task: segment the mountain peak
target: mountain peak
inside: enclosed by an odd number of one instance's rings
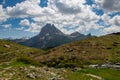
[[[69,36],[74,37],[85,36],[85,35],[78,32],[75,32],[73,33]]]
[[[54,24],[47,23],[43,28],[53,28],[54,27],[55,28]]]
[[[49,23],[45,25],[41,30],[40,34],[37,35],[22,43],[20,44],[23,44],[27,46],[39,48],[49,48],[59,46],[63,44],[64,44],[77,40],[84,39],[88,36],[79,33],[79,32],[72,33],[71,35],[67,35],[63,33],[58,29],[56,28],[54,24],[51,24]]]
[[[54,24],[47,23],[41,30],[40,35],[46,35],[47,34],[52,35],[59,34],[59,35],[63,34],[60,30],[56,28]]]
[[[81,34],[79,32],[75,32],[70,35],[72,36],[76,36]]]

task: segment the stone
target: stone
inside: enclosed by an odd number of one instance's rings
[[[48,67],[44,67],[42,68],[46,71],[49,71]]]
[[[35,69],[35,66],[30,66],[31,69]]]
[[[9,48],[10,48],[10,45],[5,44],[4,47]]]
[[[26,75],[28,76],[27,77],[32,79],[36,79],[35,78],[34,74],[30,73]]]
[[[80,71],[82,69],[80,68],[73,68],[72,71],[75,72]]]

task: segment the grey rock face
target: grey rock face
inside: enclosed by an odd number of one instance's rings
[[[21,43],[21,44],[32,47],[41,48],[50,48],[62,45],[63,44],[65,44],[76,40],[83,39],[88,37],[88,35],[84,35],[77,32],[74,33],[70,35],[67,35],[62,32],[53,25],[55,24],[46,24],[41,30],[41,32],[37,35],[33,37],[28,40],[26,40],[26,41]]]

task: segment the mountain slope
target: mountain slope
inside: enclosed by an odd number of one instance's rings
[[[50,48],[62,45],[63,44],[65,44],[76,40],[83,39],[91,36],[86,35],[88,36],[86,36],[77,32],[70,35],[67,35],[62,32],[53,25],[55,24],[46,24],[41,30],[41,32],[37,35],[28,40],[25,41],[21,43],[21,44],[32,47],[39,48]]]
[[[91,34],[86,35],[82,34],[79,33],[79,32],[75,32],[69,35],[71,37],[72,41],[74,41],[84,39],[92,36],[91,35]]]
[[[23,46],[22,46],[11,41],[5,40],[0,40],[0,62],[8,62],[12,60],[15,60],[16,58],[24,56],[25,57],[29,57],[37,55],[41,55],[39,54],[43,53],[43,51],[38,49],[31,48]]]
[[[49,53],[43,56],[39,56],[35,58],[37,60],[44,64],[47,64],[48,66],[63,67],[68,67],[81,66],[91,64],[98,64],[109,63],[107,62],[111,63],[115,63],[120,62],[120,35],[119,33],[115,33],[113,34],[112,34],[100,37],[95,37],[87,38],[87,39],[74,42],[58,47],[50,50]]]
[[[43,48],[47,48],[54,47],[59,45],[64,44],[68,42],[70,42],[70,40],[66,35],[56,28],[55,27],[55,26],[50,24],[46,24],[42,29],[40,33],[41,34],[36,35],[38,36],[33,37],[30,39],[24,42],[23,45],[30,46],[30,47]]]

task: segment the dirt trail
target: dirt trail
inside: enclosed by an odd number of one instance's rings
[[[101,80],[105,80],[101,77],[93,74],[86,74],[87,76],[91,76],[91,77]]]

